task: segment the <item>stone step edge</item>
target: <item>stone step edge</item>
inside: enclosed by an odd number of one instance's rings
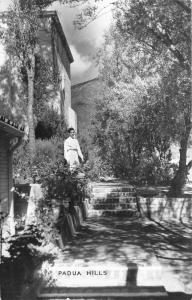
[[[91,198],[91,201],[96,201],[100,202],[103,201],[105,203],[111,203],[111,202],[113,203],[114,200],[118,200],[118,202],[114,202],[115,203],[119,203],[121,201],[126,201],[124,200],[129,201],[135,201],[136,199],[136,197],[127,197],[129,198],[125,197],[127,198],[119,197],[121,198]]]
[[[124,181],[118,180],[120,181],[108,182],[104,181],[100,182],[102,181],[98,182],[90,181],[89,184],[92,185],[125,185],[132,186],[134,185],[129,182],[131,181]]]
[[[120,202],[116,203],[104,203],[106,202],[102,203],[94,203],[96,202],[90,204],[93,206],[105,206],[103,207],[112,206],[116,207],[120,206],[124,206],[126,205],[128,207],[132,207],[134,205],[135,207],[136,203],[129,203],[125,202],[125,203]]]
[[[134,298],[137,299],[141,299],[143,298],[148,299],[148,297],[154,297],[161,298],[159,297],[167,298],[168,294],[163,286],[128,286],[126,287],[86,287],[80,288],[82,287],[74,288],[46,288],[37,292],[37,299],[54,299],[77,298],[87,298],[114,297],[130,299]]]
[[[117,187],[113,186],[115,187],[91,187],[91,190],[94,191],[102,190],[102,191],[106,190],[115,191],[113,192],[118,191],[116,192],[120,191],[124,191],[122,190],[129,192],[135,191],[135,188],[127,187]]]
[[[129,193],[126,195],[122,194],[116,195],[117,194],[113,195],[111,192],[110,194],[104,193],[92,193],[91,196],[93,198],[104,198],[108,199],[113,198],[123,198],[136,197],[136,195],[133,191],[133,193]]]
[[[88,211],[88,218],[93,217],[107,216],[105,215],[112,216],[125,215],[132,216],[134,215],[139,216],[139,214],[138,210],[134,209],[130,210],[132,209],[124,209],[108,210],[110,209],[102,210],[96,210],[93,209]]]
[[[134,211],[132,212],[139,211],[135,208],[136,209],[129,208],[131,209],[111,209],[101,210],[93,209],[89,209],[88,212],[92,212],[97,211],[98,212],[99,211],[103,212],[104,210],[104,212],[108,211],[112,212],[127,211]]]
[[[105,205],[99,204],[101,205],[94,205],[93,204],[92,209],[99,210],[97,209],[103,210],[107,210],[105,209],[109,210],[113,209],[114,210],[131,209],[136,209],[136,206],[133,206],[135,207],[128,205],[130,204],[115,205]]]

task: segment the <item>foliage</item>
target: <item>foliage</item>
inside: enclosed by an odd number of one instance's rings
[[[6,48],[7,53],[14,58],[16,68],[23,68],[27,75],[27,119],[29,131],[29,142],[28,146],[30,155],[29,156],[32,161],[35,151],[35,145],[34,122],[33,108],[34,102],[34,88],[35,66],[35,55],[38,50],[38,31],[40,24],[39,16],[41,11],[41,7],[37,5],[35,0],[30,1],[28,0],[24,2],[15,0],[9,8],[8,13],[6,17],[6,24],[7,28],[4,36],[4,40]]]
[[[27,143],[24,144],[14,152],[13,162],[14,174],[15,181],[20,183],[25,182],[39,182],[40,174],[45,172],[51,163],[55,161],[58,157],[62,155],[62,140],[56,137],[49,140],[36,140],[36,154],[35,154],[32,166],[30,168],[31,160],[28,151],[27,147]]]
[[[151,115],[151,107],[149,107],[144,103],[136,109],[133,115],[126,111],[126,105],[130,101],[118,101],[118,106],[114,104],[116,95],[111,95],[112,99],[108,99],[107,103],[102,103],[99,107],[96,115],[94,141],[96,145],[99,145],[99,157],[101,158],[116,177],[127,177],[131,182],[136,183],[146,182],[151,183],[156,183],[169,182],[172,177],[174,172],[172,172],[168,169],[172,166],[170,162],[171,156],[169,146],[170,146],[169,139],[160,135],[158,131],[158,119],[156,115]]]
[[[34,86],[34,102],[33,106],[34,116],[36,123],[41,120],[43,119],[44,113],[45,111],[49,110],[49,103],[52,99],[56,97],[57,93],[57,75],[55,71],[53,69],[53,64],[51,60],[46,57],[48,56],[49,58],[49,54],[45,53],[45,49],[44,51],[39,50],[35,55],[35,63]],[[25,93],[28,85],[28,78],[26,70],[26,68],[22,65],[20,69],[19,70],[22,83],[25,88]],[[38,25],[41,26],[41,24]]]
[[[161,4],[157,1],[152,2],[148,0],[136,2],[131,1],[129,6],[125,1],[118,9],[116,17],[117,19],[117,27],[120,33],[129,39],[131,35],[139,42],[149,48],[155,57],[161,54],[163,62],[168,61],[167,68],[161,68],[159,72],[161,77],[161,92],[158,97],[161,101],[164,108],[162,131],[166,130],[174,140],[175,137],[180,144],[180,154],[179,167],[172,183],[172,192],[180,193],[186,180],[187,172],[191,163],[187,163],[186,158],[188,145],[191,129],[191,115],[192,110],[190,90],[191,90],[190,77],[191,64],[190,21],[190,1],[161,1]]]
[[[60,224],[61,218],[62,218],[61,214],[65,214],[67,212],[72,212],[74,208],[74,205],[81,205],[83,199],[85,195],[87,183],[87,180],[85,176],[79,177],[82,173],[78,173],[83,170],[79,169],[71,173],[68,166],[65,161],[63,157],[59,157],[57,160],[50,162],[39,173],[39,180],[41,184],[43,191],[44,195],[43,199],[39,201],[38,205],[36,209],[36,219],[35,223],[37,224],[38,228],[42,230],[45,244],[49,243],[58,239],[58,231]],[[65,202],[68,207],[63,206]]]
[[[84,166],[86,171],[87,177],[92,181],[99,181],[103,178],[105,178],[109,176],[112,177],[114,176],[114,173],[111,167],[108,162],[101,159],[101,158],[98,153],[97,155],[97,151],[96,149],[89,151],[89,159]]]
[[[57,227],[58,217],[53,210],[60,207],[64,201],[70,202],[71,210],[75,204],[80,204],[84,196],[87,180],[85,176],[79,177],[79,172],[83,170],[78,169],[74,172],[70,172],[67,164],[63,157],[63,141],[57,137],[55,137],[49,140],[36,140],[36,154],[33,161],[33,165],[30,171],[28,167],[29,160],[23,161],[26,157],[23,152],[18,153],[23,157],[22,163],[15,165],[15,170],[19,173],[18,178],[26,176],[27,180],[33,179],[33,182],[41,184],[45,196],[37,204],[34,223],[38,229],[42,237],[42,244],[44,248],[58,239],[58,232]],[[21,160],[17,156],[15,159],[15,163]],[[22,152],[26,151],[24,148]],[[28,173],[32,171],[32,173]]]
[[[176,0],[166,1],[150,0],[128,1],[124,0],[110,1],[100,1],[87,2],[88,4],[79,15],[76,21],[77,27],[83,27],[103,13],[110,6],[113,10],[114,26],[106,40],[104,47],[101,52],[103,68],[107,85],[115,89],[119,83],[129,85],[128,92],[128,97],[130,97],[130,90],[136,88],[138,91],[131,94],[132,99],[136,99],[137,105],[139,98],[146,96],[138,86],[135,79],[141,80],[147,92],[147,102],[159,101],[159,117],[161,133],[170,139],[180,143],[180,158],[178,170],[173,181],[174,188],[181,189],[185,181],[186,175],[191,163],[186,164],[186,155],[191,129],[191,86],[190,82],[191,64],[190,20],[191,11],[190,0]],[[152,79],[151,87],[155,89],[155,94],[149,89],[149,84]],[[110,56],[105,55],[107,51],[114,54]],[[113,45],[107,41],[114,38]],[[127,107],[123,106],[123,110],[127,111]],[[153,84],[155,80],[157,84]]]
[[[66,197],[74,193],[73,198],[77,197],[79,192],[81,193],[81,189],[84,185],[84,180],[79,180],[77,175],[80,170],[78,169],[74,172],[70,172],[67,164],[63,157],[63,139],[57,136],[55,136],[48,140],[36,140],[36,154],[34,158],[32,168],[32,173],[28,166],[30,162],[27,156],[27,152],[26,145],[16,151],[13,162],[14,167],[15,179],[17,181],[24,179],[29,181],[37,182],[41,183],[43,187],[46,187],[46,194],[45,199],[49,200],[54,199],[60,201]]]
[[[175,0],[169,1],[164,0],[160,2],[156,0],[152,2],[149,0],[141,0],[139,1],[121,1],[117,8],[116,18],[117,22],[117,26],[121,33],[127,38],[133,35],[141,44],[145,44],[155,52],[160,53],[169,51],[173,59],[175,59],[183,69],[190,71],[190,0],[180,1]]]
[[[55,200],[60,202],[65,199],[70,199],[73,201],[78,201],[82,194],[85,186],[86,181],[86,177],[81,178],[80,180],[78,176],[80,169],[78,169],[72,172],[70,172],[68,166],[64,160],[63,158],[60,158],[51,165],[45,174],[42,174],[41,177],[42,186],[44,189],[45,194],[45,198],[47,201],[51,201],[55,199]]]
[[[26,260],[33,256],[36,250],[32,247],[29,246],[32,245],[37,246],[41,245],[41,241],[42,237],[40,233],[36,227],[32,225],[30,226],[24,230],[23,234],[15,237],[10,238],[8,242],[9,246],[8,251],[10,256],[13,261],[17,260],[20,261],[25,258],[25,260]]]
[[[52,137],[56,136],[61,137],[64,139],[66,136],[67,128],[65,123],[64,120],[63,121],[61,117],[56,111],[49,107],[45,107],[44,111],[43,111],[35,129],[35,134],[37,139],[49,139]]]
[[[45,246],[45,242],[43,234],[45,227],[43,230],[36,225],[30,225],[26,226],[24,230],[18,234],[9,238],[3,242],[7,244],[8,255],[4,254],[1,258],[1,270],[0,275],[1,287],[1,291],[3,299],[12,299],[21,295],[23,291],[23,287],[36,281],[41,279],[34,275],[37,269],[43,262],[48,260],[50,263],[57,256],[59,252],[54,245],[54,252],[50,244]],[[49,249],[46,249],[48,245]]]
[[[186,175],[186,151],[191,128],[191,113],[190,80],[189,72],[190,68],[190,45],[189,32],[190,16],[189,12],[190,8],[189,1],[153,2],[146,0],[139,1],[114,1],[114,25],[106,36],[104,45],[99,53],[100,73],[108,88],[104,101],[104,107],[99,106],[97,117],[95,140],[102,150],[104,159],[110,162],[118,173],[123,175],[131,173],[139,166],[149,163],[150,170],[154,153],[158,153],[159,161],[158,165],[163,167],[165,159],[165,165],[169,166],[170,155],[167,156],[171,141],[179,141],[181,146],[181,154],[179,167],[177,175],[180,171],[180,182],[184,182],[181,178]],[[155,170],[157,162],[153,162]]]

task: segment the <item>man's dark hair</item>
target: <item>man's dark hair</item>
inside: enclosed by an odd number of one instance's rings
[[[69,134],[71,131],[75,131],[74,128],[70,127],[67,131],[68,131]]]

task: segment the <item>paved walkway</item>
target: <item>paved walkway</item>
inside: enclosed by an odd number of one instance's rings
[[[93,217],[88,219],[82,228],[81,232],[76,236],[72,242],[68,243],[63,252],[61,257],[56,260],[54,265],[50,271],[54,273],[54,283],[57,287],[62,286],[123,286],[131,282],[138,286],[158,286],[163,285],[167,291],[179,291],[187,293],[192,293],[192,244],[191,239],[192,227],[184,225],[172,224],[160,224],[138,218],[106,217]]]

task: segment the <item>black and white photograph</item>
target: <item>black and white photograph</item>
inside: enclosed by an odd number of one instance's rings
[[[191,0],[0,0],[0,300],[185,300],[192,300],[192,150],[191,39]]]

